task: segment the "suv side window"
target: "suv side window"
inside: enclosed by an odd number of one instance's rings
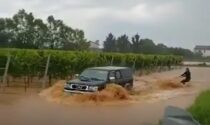
[[[115,77],[115,72],[114,71],[110,71],[109,76],[110,77]]]
[[[132,78],[132,74],[133,75],[131,70],[127,69],[125,70],[123,70],[121,71],[123,78]]]
[[[116,74],[116,79],[121,79],[121,75],[120,71],[116,71],[115,76]]]

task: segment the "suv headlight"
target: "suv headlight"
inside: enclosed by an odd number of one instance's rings
[[[98,86],[90,86],[87,88],[91,91],[98,91]]]

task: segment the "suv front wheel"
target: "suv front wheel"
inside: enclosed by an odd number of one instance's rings
[[[131,83],[126,83],[124,86],[125,89],[130,91],[131,89],[132,91],[133,85],[132,83]]]

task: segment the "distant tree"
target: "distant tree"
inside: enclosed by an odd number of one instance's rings
[[[89,50],[89,41],[85,38],[85,34],[82,30],[76,29],[70,28],[72,27],[66,25],[62,20],[55,19],[53,16],[49,16],[45,24],[43,20],[34,17],[33,13],[29,13],[22,9],[21,9],[11,18],[0,18],[0,47],[29,48],[37,49],[46,48],[54,49],[75,50]],[[124,53],[129,52],[149,54],[167,54],[180,55],[186,58],[201,58],[202,53],[193,53],[190,49],[176,48],[170,48],[162,44],[156,44],[150,39],[141,39],[139,34],[134,35],[131,39],[130,43],[129,38],[126,34],[121,36],[116,39],[114,35],[111,32],[106,38],[104,42],[104,52],[122,52]]]
[[[9,45],[9,40],[8,42],[9,38],[8,34],[4,33],[6,32],[1,32],[0,30],[0,47],[8,47]]]
[[[29,48],[38,49],[42,48],[59,49],[81,50],[85,50],[89,48],[89,44],[85,38],[84,32],[81,30],[77,29],[73,29],[70,27],[64,24],[62,20],[58,20],[53,17],[54,16],[49,16],[47,20],[47,23],[45,23],[40,19],[34,17],[32,13],[28,13],[23,9],[18,11],[13,17],[14,18],[0,18],[0,43],[1,43],[0,47],[6,47],[25,48]]]
[[[165,45],[161,43],[156,45],[156,49],[155,49],[157,53],[162,54],[168,54],[168,47]]]
[[[14,36],[16,40],[14,41],[14,45],[19,48],[37,48],[34,46],[35,42],[34,39],[36,39],[34,35],[35,32],[34,27],[34,17],[32,13],[26,13],[24,9],[20,10],[19,11],[19,12],[13,16],[13,20],[15,27],[14,27],[10,30],[15,31]]]
[[[76,48],[74,49],[81,50],[85,50],[89,49],[89,45],[90,46],[88,41],[85,39],[85,35],[83,31],[78,29],[74,30],[74,38],[73,36],[74,42],[72,42],[76,44]]]
[[[35,31],[34,35],[35,39],[34,40],[34,44],[35,48],[40,48],[38,49],[45,48],[46,48],[48,39],[47,34],[48,30],[47,25],[45,25],[43,21],[40,19],[35,19],[34,22],[34,31]]]
[[[194,57],[199,58],[203,56],[203,53],[201,52],[197,52],[193,54],[196,56]]]
[[[109,33],[108,36],[107,36],[105,41],[104,42],[104,49],[102,49],[106,52],[116,52],[117,47],[116,44],[116,39],[112,33]]]
[[[124,52],[122,53],[129,52],[137,53],[150,54],[156,54],[179,55],[184,57],[185,58],[196,59],[194,58],[198,59],[202,58],[202,53],[193,53],[191,50],[182,48],[178,48],[168,47],[165,45],[161,43],[156,45],[151,39],[140,39],[140,35],[138,34],[134,35],[131,39],[131,44],[127,35],[123,35],[117,38],[117,40],[116,41],[115,37],[111,34],[110,33],[104,42],[104,51],[109,52]]]
[[[161,49],[165,49],[169,48],[165,45],[161,43],[156,45],[158,46],[157,47]]]
[[[11,19],[5,18],[6,19],[0,18],[0,47],[11,47],[11,45],[14,40],[14,30],[11,29],[14,29],[14,23]]]
[[[47,40],[50,49],[58,49],[62,48],[63,44],[64,44],[62,39],[60,36],[60,32],[64,26],[63,22],[60,20],[53,19],[55,18],[53,16],[49,16],[47,19],[47,23],[48,31],[47,33],[48,37],[48,42]]]
[[[174,48],[170,47],[169,49],[168,47],[168,54],[177,55],[182,56],[186,59],[198,59],[202,58],[202,55],[200,54],[193,53],[192,51],[188,49],[178,48]]]
[[[122,53],[128,52],[132,52],[131,44],[127,35],[123,35],[119,37],[118,37],[116,45],[117,45],[117,52],[124,52]]]
[[[87,50],[89,48],[89,44],[85,38],[84,32],[82,30],[76,29],[74,30],[66,25],[60,20],[55,20],[53,16],[49,16],[48,19],[48,35],[49,39],[48,44],[49,42],[49,47],[52,49],[60,49],[77,50]]]
[[[154,42],[150,39],[141,39],[140,42],[141,47],[140,48],[141,52],[140,50],[141,53],[150,54],[155,53],[155,50],[156,46]]]
[[[141,38],[140,40],[140,35],[136,34],[136,35],[132,37],[132,51],[135,53],[137,53],[141,51],[140,48],[141,50],[141,43],[140,42]]]
[[[0,18],[0,47],[6,47],[8,42],[8,37],[4,30],[5,28],[5,20],[2,18]]]

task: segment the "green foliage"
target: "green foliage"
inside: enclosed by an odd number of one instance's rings
[[[36,75],[36,74],[38,71],[38,69],[41,57],[40,56],[36,51],[30,50],[24,50],[20,51],[16,50],[13,50],[11,53],[12,58],[11,59],[10,67],[9,72],[12,73],[10,74],[15,76],[24,75],[24,76],[31,75]]]
[[[23,9],[18,11],[12,18],[0,18],[0,47],[18,48],[35,49],[45,48],[56,49],[80,50],[85,50],[89,48],[89,44],[85,38],[84,32],[82,30],[74,29],[64,24],[62,20],[58,20],[53,17],[54,16],[49,16],[45,24],[43,20],[34,17],[33,13],[28,13]]]
[[[203,92],[202,92],[197,99],[196,99],[194,104],[188,109],[192,114],[196,120],[197,120],[203,125],[210,125],[210,99],[209,101],[210,97],[210,90],[207,91]]]
[[[199,53],[193,53],[191,50],[187,49],[179,48],[167,47],[166,45],[162,44],[157,44],[157,45],[150,39],[141,39],[140,35],[138,34],[137,34],[132,37],[131,36],[131,40],[129,40],[129,37],[125,35],[120,36],[117,38],[111,33],[109,33],[104,43],[104,51],[107,52],[114,52],[127,53],[131,52],[133,53],[152,54],[171,55],[175,55],[182,56],[186,59],[192,59],[196,58],[197,59],[202,57],[203,56]]]
[[[131,52],[131,44],[127,35],[123,35],[119,37],[116,42],[116,48],[117,52],[121,52],[126,53],[127,52]]]
[[[136,53],[140,52],[140,46],[141,48],[140,40],[141,42],[140,35],[136,34],[137,35],[133,36],[131,42],[132,40],[132,49],[134,53]]]
[[[71,75],[76,74],[74,73],[79,73],[86,68],[90,67],[111,65],[122,66],[134,67],[135,65],[136,70],[140,69],[153,68],[160,66],[166,66],[170,60],[170,65],[176,65],[182,62],[182,57],[176,56],[172,56],[164,55],[166,56],[152,55],[132,54],[126,53],[128,54],[112,53],[101,53],[89,52],[71,51],[49,50],[39,50],[17,49],[0,49],[0,65],[4,67],[6,62],[8,53],[11,55],[11,61],[9,70],[9,74],[16,77],[25,76],[31,76],[29,77],[38,76],[43,76],[44,71],[48,56],[50,55],[49,75],[55,78],[64,78]]]
[[[109,35],[107,36],[105,41],[104,42],[104,51],[107,52],[116,52],[116,40],[114,36],[112,35],[114,34],[109,33],[111,34],[107,34]]]
[[[34,49],[45,49],[68,50],[80,50],[84,51],[89,49],[90,43],[85,37],[85,33],[81,30],[77,29],[73,29],[72,27],[66,25],[62,20],[56,19],[52,16],[48,16],[46,22],[41,19],[37,18],[30,11],[29,13],[22,9],[17,12],[12,18],[0,18],[0,48],[11,48]],[[117,39],[111,32],[106,38],[104,42],[104,51],[107,52],[131,53],[153,54],[172,55],[177,55],[185,57],[185,59],[197,59],[202,57],[200,52],[195,54],[191,51],[187,49],[179,48],[170,48],[162,44],[156,44],[150,39],[141,39],[139,34],[134,35],[130,40],[126,34],[121,36],[120,35]]]
[[[7,60],[8,52],[6,51],[0,51],[0,76],[3,76],[4,72],[4,68],[6,64]]]

